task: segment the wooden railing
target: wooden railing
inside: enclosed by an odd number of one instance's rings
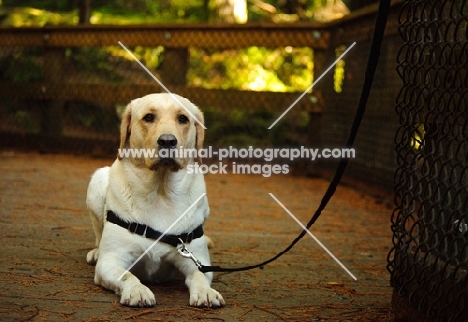
[[[44,82],[27,84],[0,83],[0,98],[11,98],[21,96],[27,98],[68,100],[86,97],[103,99],[113,102],[124,102],[151,92],[162,91],[158,84],[133,86],[102,84],[63,84],[61,74],[67,73],[62,61],[64,48],[94,46],[118,46],[119,41],[126,46],[165,46],[165,60],[171,62],[181,61],[187,57],[186,51],[191,47],[221,49],[247,47],[251,46],[280,47],[290,46],[295,47],[310,47],[319,51],[328,49],[330,40],[330,32],[318,25],[279,25],[275,24],[237,25],[185,25],[119,26],[90,26],[27,28],[0,28],[0,47],[44,47]],[[222,101],[225,108],[229,108],[229,100],[224,99],[229,92],[186,87],[184,83],[187,63],[182,62],[175,68],[164,63],[159,70],[165,85],[175,92],[192,97],[209,97],[209,101],[218,102]],[[230,91],[231,95],[249,96],[241,101],[263,102],[272,101],[278,103],[289,102],[298,95],[290,92],[285,94],[258,92]],[[320,67],[315,65],[316,71]]]
[[[256,92],[250,91],[205,89],[187,86],[185,82],[188,68],[188,51],[190,47],[216,49],[243,48],[251,46],[277,47],[308,47],[314,50],[313,76],[317,77],[323,73],[336,58],[335,48],[339,45],[363,41],[367,41],[371,38],[376,7],[371,7],[336,22],[326,24],[310,23],[280,24],[257,24],[235,25],[201,24],[141,25],[109,26],[94,25],[86,26],[69,26],[33,28],[0,28],[0,47],[34,47],[43,49],[43,79],[38,82],[22,83],[0,82],[0,99],[12,99],[19,98],[40,100],[49,106],[43,110],[43,118],[48,119],[51,114],[60,114],[60,105],[57,101],[78,100],[82,99],[112,103],[123,103],[150,93],[163,91],[158,84],[140,84],[136,85],[120,84],[71,84],[64,81],[64,76],[67,72],[63,54],[65,48],[86,47],[118,46],[119,41],[126,46],[165,46],[165,61],[158,70],[165,85],[172,91],[189,98],[198,105],[221,106],[225,110],[239,106],[238,102],[242,102],[242,107],[249,109],[263,108],[279,113],[296,100],[301,93]],[[321,88],[326,84],[317,84],[312,91],[300,101],[292,112],[320,113],[325,105]],[[42,129],[42,135],[61,135],[61,125],[50,123]],[[397,10],[392,10],[386,33],[394,35],[397,31]],[[394,6],[400,5],[401,0],[396,0]],[[174,62],[178,65],[174,68]]]

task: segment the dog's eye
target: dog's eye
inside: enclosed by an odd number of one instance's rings
[[[184,115],[179,115],[178,118],[179,123],[184,124],[188,123],[189,121],[188,117]]]
[[[154,121],[154,115],[152,114],[146,114],[143,118],[144,121],[150,123]]]

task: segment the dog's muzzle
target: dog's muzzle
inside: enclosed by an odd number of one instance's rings
[[[163,154],[168,156],[166,157],[160,157],[156,163],[152,165],[152,170],[157,170],[161,168],[166,168],[172,171],[177,171],[181,169],[181,165],[177,162],[175,158],[171,156],[171,151],[173,152],[177,148],[178,140],[174,135],[170,134],[163,134],[158,138],[157,143],[160,155]],[[166,153],[161,153],[162,150]]]
[[[157,142],[159,149],[174,149],[177,147],[178,141],[176,137],[174,135],[170,134],[163,134],[158,138]]]

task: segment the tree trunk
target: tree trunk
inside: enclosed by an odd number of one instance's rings
[[[91,11],[91,0],[79,0],[78,4],[79,6],[79,24],[88,24],[90,23]]]

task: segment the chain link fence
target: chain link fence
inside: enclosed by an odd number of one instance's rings
[[[399,51],[397,71],[403,83],[396,105],[400,125],[395,136],[398,166],[395,176],[396,186],[395,193],[396,207],[392,216],[393,248],[389,256],[388,268],[391,274],[391,283],[394,288],[396,303],[402,298],[413,307],[423,312],[425,316],[442,321],[466,321],[468,314],[468,122],[467,98],[468,84],[467,80],[468,52],[467,30],[468,22],[468,2],[459,0],[431,1],[412,1],[405,1],[401,11],[399,32],[404,42]],[[405,311],[397,307],[396,311],[405,318]]]

